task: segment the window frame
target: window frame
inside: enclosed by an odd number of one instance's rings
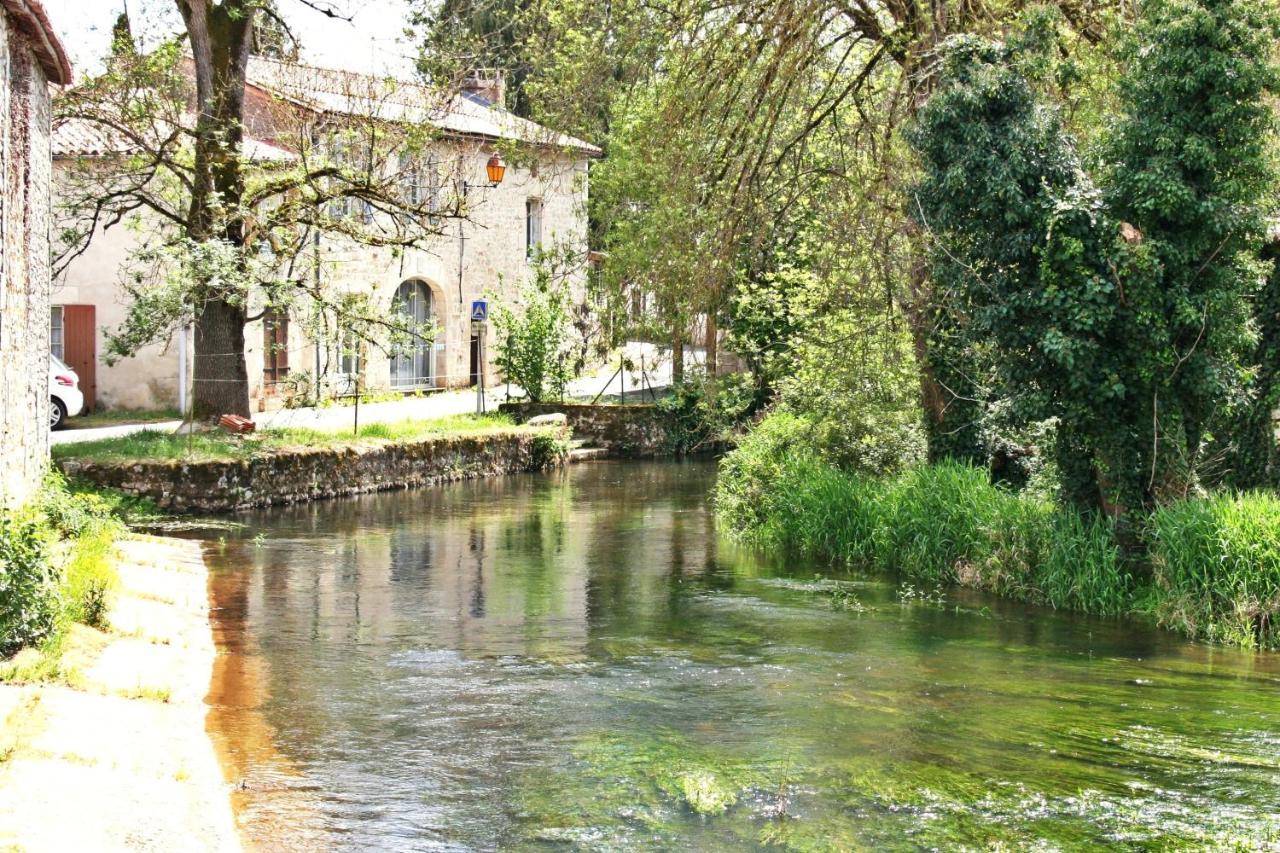
[[[526,258],[533,259],[542,245],[542,240],[544,205],[543,200],[538,197],[528,197],[526,201]]]
[[[289,317],[287,311],[267,310],[262,315],[263,333],[263,383],[265,387],[270,388],[277,386],[286,380],[290,374],[289,355]]]
[[[50,353],[65,363],[65,347],[66,341],[65,318],[65,305],[50,305]],[[56,326],[54,320],[55,315],[57,319]],[[57,333],[55,342],[55,328]]]

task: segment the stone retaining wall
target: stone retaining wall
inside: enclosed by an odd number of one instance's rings
[[[523,422],[538,415],[564,413],[574,436],[596,446],[607,448],[613,456],[638,457],[661,455],[671,453],[668,416],[653,405],[599,405],[525,402],[500,404],[499,411]]]
[[[446,435],[405,443],[287,449],[261,453],[242,460],[197,461],[161,460],[130,462],[100,462],[76,457],[58,461],[65,474],[152,500],[167,511],[209,513],[307,501],[562,466],[566,459],[564,430],[517,428],[480,434]]]

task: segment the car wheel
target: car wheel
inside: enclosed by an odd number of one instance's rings
[[[51,430],[59,430],[64,426],[67,416],[67,410],[65,404],[55,397],[51,397],[50,414],[50,426]]]

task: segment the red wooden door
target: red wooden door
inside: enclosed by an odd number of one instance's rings
[[[79,376],[79,387],[84,396],[85,412],[94,410],[96,394],[96,346],[95,305],[67,305],[63,307],[64,337],[64,360]]]

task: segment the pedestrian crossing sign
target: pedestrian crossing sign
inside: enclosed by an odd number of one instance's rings
[[[476,300],[472,302],[471,311],[471,320],[474,322],[483,322],[487,321],[488,306],[486,300]]]

